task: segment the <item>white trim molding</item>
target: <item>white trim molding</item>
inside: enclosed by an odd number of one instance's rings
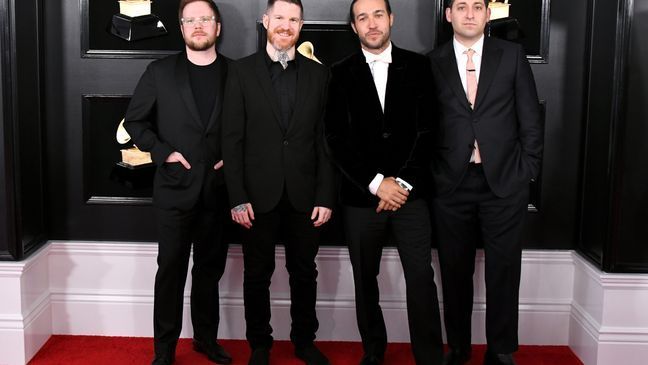
[[[0,287],[3,297],[0,301],[0,341],[2,345],[0,353],[0,364],[14,365],[27,363],[45,343],[52,333],[52,324],[49,289],[49,275],[48,258],[49,246],[46,246],[26,260],[21,262],[0,262]]]
[[[157,245],[153,243],[87,242],[52,241],[26,261],[17,263],[0,263],[0,286],[9,299],[0,301],[0,342],[12,351],[0,351],[0,364],[26,364],[51,334],[152,337],[153,286],[156,265]],[[572,251],[524,250],[520,294],[520,343],[526,345],[570,345],[586,365],[611,364],[620,351],[634,359],[648,358],[648,312],[642,309],[648,307],[648,275],[614,275],[602,273]],[[317,308],[320,325],[318,340],[358,341],[351,265],[346,247],[322,247],[317,258],[319,275]],[[404,278],[397,250],[393,248],[384,248],[380,279],[381,300],[390,342],[409,342],[406,311]],[[232,245],[229,251],[226,272],[220,283],[221,305],[220,338],[245,339],[242,292],[243,259],[240,246]],[[280,246],[276,253],[277,268],[272,281],[272,321],[275,339],[287,339],[289,332],[289,290],[284,251]],[[484,259],[483,252],[479,251],[476,259],[473,343],[485,344],[485,312]],[[185,310],[182,337],[192,337],[189,309],[190,279],[185,289]],[[433,251],[433,264],[440,296],[440,281],[436,251]],[[639,364],[628,359],[624,364]]]
[[[609,364],[644,365],[648,356],[648,295],[648,274],[614,274],[604,273],[580,256],[574,254],[574,293],[569,338],[569,345],[586,365],[605,365]]]

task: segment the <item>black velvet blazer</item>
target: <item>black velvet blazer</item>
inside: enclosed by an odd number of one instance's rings
[[[389,67],[385,99],[385,109],[383,113],[370,69],[361,51],[333,65],[325,121],[325,131],[333,161],[344,175],[341,188],[342,204],[362,207],[377,206],[379,199],[368,191],[368,186],[378,172],[387,177],[400,177],[414,186],[410,200],[425,195],[429,184],[426,171],[430,154],[426,150],[429,146],[430,129],[433,121],[434,109],[431,85],[431,73],[428,60],[422,55],[392,46],[392,62]]]

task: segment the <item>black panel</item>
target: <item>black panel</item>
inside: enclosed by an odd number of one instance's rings
[[[155,167],[150,165],[134,168],[129,168],[117,164],[121,161],[121,149],[132,147],[132,143],[121,145],[116,140],[116,132],[120,122],[124,117],[131,96],[109,95],[85,95],[83,99],[83,125],[84,147],[83,151],[84,167],[84,198],[87,203],[94,204],[150,205],[152,201],[152,185]]]
[[[134,41],[127,41],[111,34],[110,30],[113,16],[119,13],[119,5],[117,0],[81,0],[82,28],[81,32],[82,50],[83,57],[104,58],[143,58],[160,57],[170,54],[175,53],[184,46],[178,20],[178,0],[152,1],[152,13],[162,22],[167,32],[165,35]]]
[[[625,96],[626,100],[624,132],[620,133],[619,145],[622,151],[620,155],[622,159],[619,164],[619,173],[622,177],[619,187],[620,212],[614,237],[619,242],[612,245],[611,271],[628,272],[648,272],[648,246],[645,241],[648,236],[648,179],[648,105],[648,67],[646,63],[648,56],[648,2],[635,1],[629,40],[628,81]]]
[[[611,118],[613,109],[614,89],[609,86],[614,85],[614,73],[616,42],[617,1],[597,0],[593,2],[590,45],[589,76],[589,92],[586,105],[586,131],[583,188],[582,221],[580,244],[580,248],[586,255],[597,263],[602,264],[604,246],[609,237],[610,187],[611,179],[610,170],[611,162],[610,158],[611,152],[610,140],[612,131]]]
[[[0,175],[3,195],[0,199],[2,206],[0,213],[2,233],[0,238],[5,246],[0,249],[0,259],[21,259],[38,248],[45,240],[44,208],[42,152],[41,75],[41,54],[40,50],[42,29],[40,0],[28,0],[26,1],[2,1],[2,102],[2,126]],[[26,22],[20,19],[30,19]]]

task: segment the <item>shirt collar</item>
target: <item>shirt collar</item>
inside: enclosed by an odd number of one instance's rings
[[[467,47],[462,44],[453,36],[453,43],[455,54],[457,58],[462,57],[465,51],[469,49],[473,49],[478,56],[482,56],[484,41],[484,34],[471,46]]]
[[[376,61],[380,61],[386,63],[391,63],[392,61],[392,43],[390,42],[388,46],[384,51],[379,54],[374,54],[365,50],[366,49],[361,49],[367,63],[370,63]]]

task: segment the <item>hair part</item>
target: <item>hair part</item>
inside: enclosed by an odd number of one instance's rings
[[[215,17],[216,23],[221,23],[221,17],[219,9],[215,2],[211,0],[181,0],[179,6],[178,15],[178,19],[182,19],[182,14],[184,10],[185,7],[191,3],[198,2],[203,2],[209,5],[213,12]]]
[[[352,0],[350,7],[349,14],[349,22],[353,24],[355,24],[355,20],[354,5],[356,4],[358,0]],[[383,0],[386,6],[387,14],[391,16],[392,12],[391,6],[389,0]]]
[[[291,4],[296,5],[300,8],[301,16],[303,19],[304,10],[303,5],[301,0],[268,0],[267,3],[266,9],[266,13],[268,13],[274,6],[276,2],[285,2]]]

